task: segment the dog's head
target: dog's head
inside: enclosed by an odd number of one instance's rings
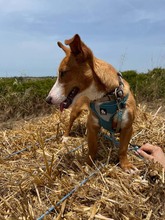
[[[94,61],[94,57],[91,50],[81,41],[80,37],[77,33],[73,38],[69,40],[65,40],[65,44],[70,46],[69,47],[65,46],[60,42],[58,42],[58,46],[64,51],[66,56],[61,62],[59,66],[57,79],[56,82],[50,91],[48,97],[47,95],[46,101],[50,104],[60,105],[61,112],[64,108],[68,108],[79,96],[84,95],[88,96],[91,100],[95,95],[95,89],[93,89],[93,79]]]

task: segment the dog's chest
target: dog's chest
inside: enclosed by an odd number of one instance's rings
[[[112,133],[116,132],[116,131],[113,127],[113,119],[116,114],[117,116],[117,120],[120,121],[118,120],[122,121],[123,110],[125,109],[125,104],[128,97],[129,96],[125,96],[119,103],[117,100],[100,102],[94,101],[90,103],[90,107],[93,112],[94,112],[97,117],[99,121],[100,126],[109,131]]]

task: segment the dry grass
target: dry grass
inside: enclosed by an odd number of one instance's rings
[[[66,144],[62,143],[62,136],[68,117],[68,112],[61,116],[59,112],[55,112],[55,114],[31,120],[15,127],[15,129],[2,130],[0,133],[1,142],[0,161],[1,172],[0,173],[0,219],[14,220],[19,219],[35,219],[39,217],[48,210],[51,206],[55,206],[61,198],[73,189],[77,187],[74,193],[61,204],[51,213],[46,215],[44,219],[88,220],[100,219],[107,220],[139,220],[143,219],[148,220],[161,220],[165,219],[165,194],[164,171],[160,165],[139,158],[131,151],[128,152],[130,161],[138,168],[138,172],[134,174],[128,174],[122,171],[118,165],[117,152],[117,148],[113,146],[110,142],[103,137],[104,131],[100,135],[99,142],[100,148],[97,160],[93,169],[84,164],[87,147],[85,129],[86,114],[77,120],[72,131],[72,136]],[[147,142],[165,147],[165,120],[157,115],[147,113],[144,106],[140,106],[134,126],[134,133],[132,143],[140,144]],[[79,183],[96,170],[96,172],[84,185],[80,186]],[[84,146],[73,153],[69,151],[80,145]],[[17,154],[11,155],[13,152],[17,152],[23,149],[25,150]],[[101,169],[97,168],[105,164]]]

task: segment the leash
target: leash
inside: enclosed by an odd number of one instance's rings
[[[27,147],[20,150],[12,153],[6,156],[4,159],[7,159],[14,156],[15,155],[17,155],[25,151],[27,151],[32,148],[31,146],[27,146]]]
[[[6,156],[4,159],[7,159],[16,155],[20,154],[25,151],[27,151],[33,147],[31,146],[27,146],[27,147],[22,149],[18,151],[16,151]],[[81,148],[84,144],[83,144],[81,145],[80,145],[77,147],[73,149],[66,153],[67,154],[72,153]]]
[[[31,146],[27,146],[27,147],[20,150],[12,153],[6,156],[4,159],[7,159],[16,155],[20,154],[25,151],[27,151],[32,148]],[[105,139],[107,139],[111,141],[114,145],[114,146],[119,147],[119,140],[118,142],[112,133],[111,134],[110,136],[106,134],[104,134]],[[127,149],[130,150],[137,152],[137,150],[142,146],[135,144],[129,143],[130,146],[132,146]],[[80,145],[77,147],[69,151],[67,154],[74,152],[82,147],[85,144],[81,144],[83,145]],[[144,158],[142,156],[138,155],[140,158]]]
[[[114,134],[110,133],[110,136],[105,134],[104,133],[104,137],[112,142],[114,146],[119,147],[119,143],[121,143],[117,140],[116,139],[114,136]],[[138,153],[136,154],[139,158],[143,159],[143,157],[137,152],[139,148],[142,147],[140,145],[129,143],[130,148],[129,146],[128,150],[134,151],[132,152],[136,152]]]

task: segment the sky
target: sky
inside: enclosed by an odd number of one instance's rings
[[[130,70],[135,70],[138,72],[146,72],[156,67],[165,67],[165,0],[72,0],[0,0],[0,77],[21,76],[56,76],[59,64],[61,60],[64,56],[64,52],[57,46],[57,40],[63,43],[66,39],[70,39],[75,34],[79,34],[81,38],[92,50],[95,56],[112,64],[116,69],[121,71]]]

